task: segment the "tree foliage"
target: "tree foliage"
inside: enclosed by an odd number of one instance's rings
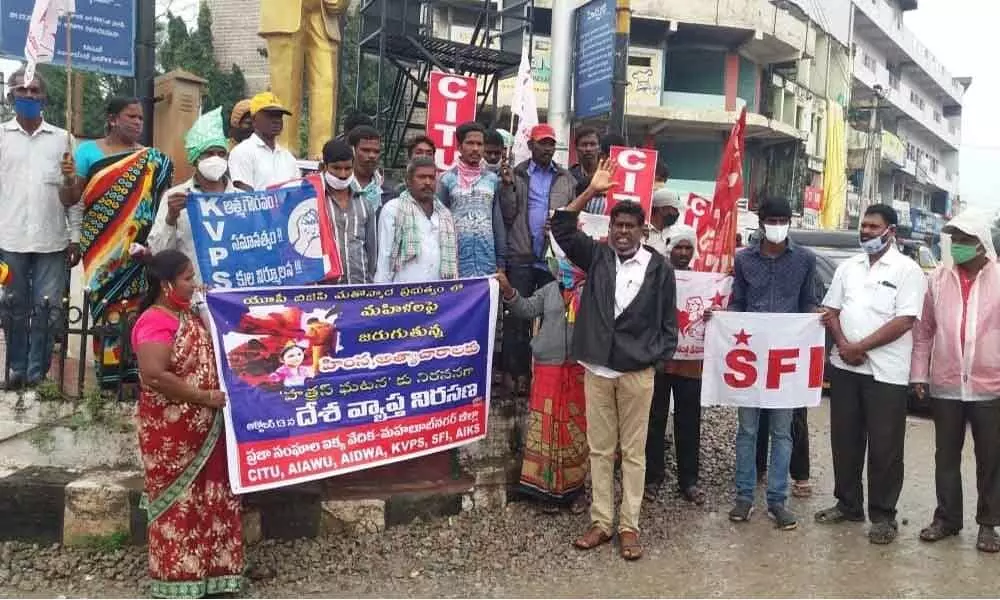
[[[213,57],[212,16],[206,2],[201,2],[196,28],[190,31],[183,19],[168,12],[157,24],[159,74],[180,68],[206,79],[207,83],[202,106],[207,110],[222,105],[225,113],[246,94],[246,83],[242,71],[235,65],[224,71]],[[104,134],[106,100],[112,96],[135,96],[134,79],[80,71],[83,89],[83,129],[80,133],[86,137],[98,137]],[[64,68],[51,65],[39,65],[39,72],[48,84],[48,106],[45,119],[58,126],[65,127],[66,87],[66,72]]]
[[[360,42],[362,37],[363,17],[356,8],[347,14],[344,29],[340,60],[339,103],[339,119],[341,123],[351,112],[361,112],[373,117],[377,110],[379,97],[378,74],[379,62],[375,56],[365,54],[360,62],[361,82],[360,90],[358,89]],[[382,96],[384,105],[390,97],[396,73],[395,67],[388,62],[382,61],[383,77]]]
[[[196,28],[190,32],[183,19],[170,13],[166,15],[165,31],[158,49],[158,60],[162,72],[168,72],[175,69],[183,69],[207,80],[202,106],[207,109],[223,106],[225,112],[246,95],[246,82],[241,69],[234,64],[227,70],[223,70],[214,57],[214,45],[212,33],[212,14],[206,2],[201,2]]]

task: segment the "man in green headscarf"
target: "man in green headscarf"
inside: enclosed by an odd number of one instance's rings
[[[156,217],[147,241],[150,251],[154,253],[167,249],[178,249],[190,258],[195,269],[196,283],[201,284],[202,280],[194,248],[191,225],[185,210],[188,194],[192,192],[215,193],[226,193],[238,191],[233,185],[228,174],[228,141],[225,133],[221,107],[200,116],[185,136],[185,148],[188,160],[196,168],[192,178],[168,190],[161,199]]]

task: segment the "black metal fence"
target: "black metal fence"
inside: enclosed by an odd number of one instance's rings
[[[0,301],[0,324],[3,330],[3,380],[6,385],[14,376],[13,363],[18,357],[26,362],[27,356],[23,356],[32,342],[47,347],[51,345],[51,365],[44,379],[66,399],[79,399],[89,390],[99,390],[122,401],[135,399],[137,390],[136,360],[131,345],[131,330],[136,318],[134,311],[127,311],[125,305],[116,306],[103,305],[99,307],[100,317],[95,318],[85,293],[78,306],[71,305],[68,297],[56,302],[46,298],[36,306],[19,305],[11,295],[5,295]],[[13,336],[21,336],[29,342],[12,345]]]

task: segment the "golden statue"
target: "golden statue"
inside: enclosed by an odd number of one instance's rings
[[[340,18],[346,10],[349,0],[261,0],[261,13],[259,33],[267,42],[270,76],[270,89],[295,113],[287,119],[279,141],[295,155],[300,156],[299,127],[303,106],[303,83],[308,86],[309,123],[307,157],[313,159],[321,158],[323,144],[333,137],[334,123],[337,107],[338,73],[341,40]]]

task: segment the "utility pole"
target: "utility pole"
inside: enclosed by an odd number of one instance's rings
[[[155,84],[156,71],[155,54],[155,35],[156,31],[155,2],[148,0],[137,0],[136,42],[135,53],[135,90],[142,103],[144,114],[144,128],[142,142],[150,147],[153,143],[154,128]]]
[[[630,39],[631,13],[630,0],[616,0],[615,64],[614,69],[613,94],[609,128],[611,132],[626,135],[625,126],[625,114],[628,79],[628,62]]]
[[[547,121],[555,130],[557,138],[557,146],[554,160],[561,165],[567,165],[571,118],[570,109],[572,68],[565,61],[573,55],[573,26],[574,4],[573,0],[554,0],[552,5],[551,28],[551,42],[550,59],[553,63],[550,73]]]

